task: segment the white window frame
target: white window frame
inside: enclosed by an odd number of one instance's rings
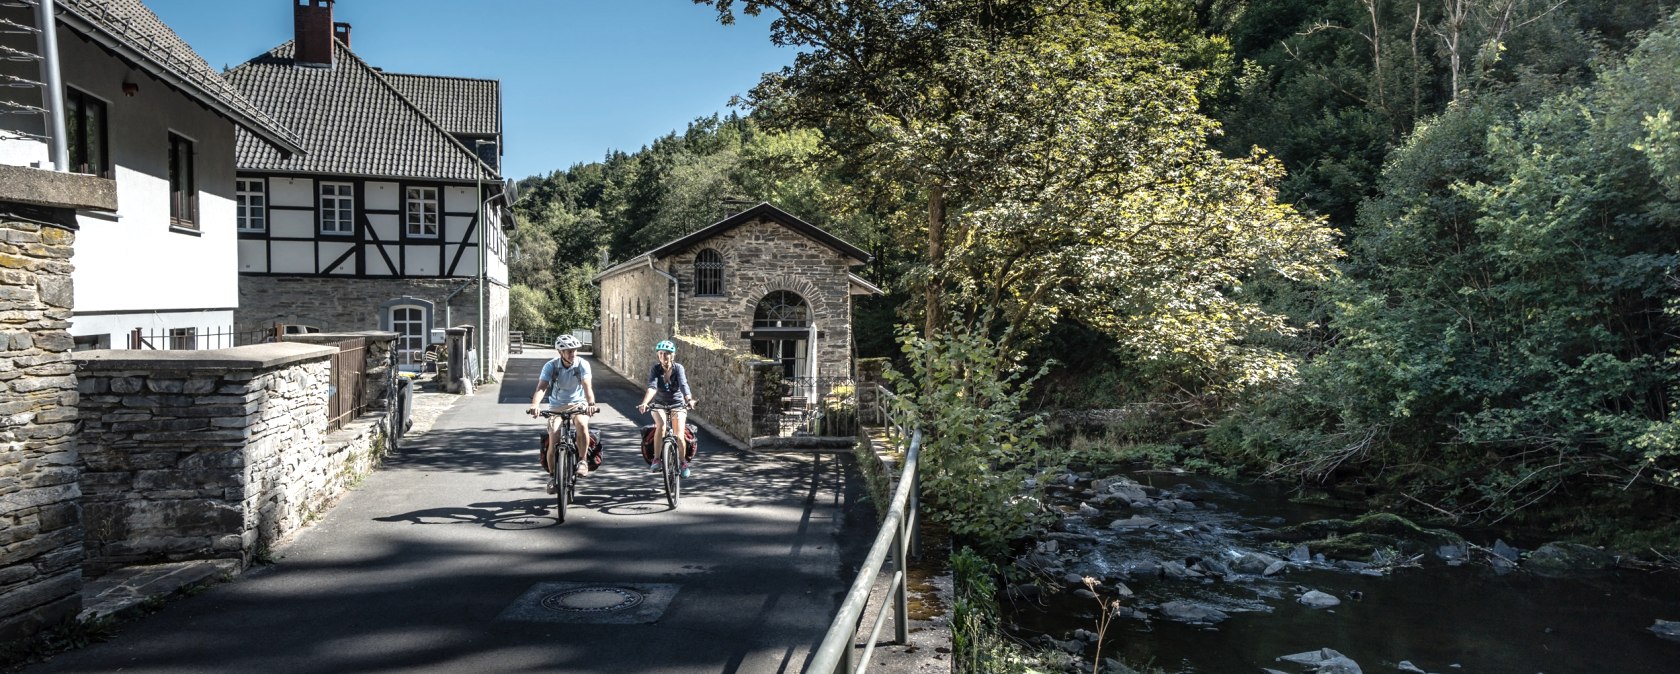
[[[418,186],[407,186],[405,193],[405,233],[410,238],[420,238],[433,239],[440,238],[442,219],[440,207],[440,189],[436,187]],[[425,231],[428,225],[426,220],[430,217],[430,232]]]
[[[398,334],[395,347],[403,364],[419,364],[426,349],[429,335],[429,326],[426,322],[426,309],[420,305],[410,304],[399,304],[387,308],[390,330]],[[417,329],[417,333],[411,334],[404,330],[404,326],[412,326]],[[411,311],[413,318],[406,317],[399,319],[399,313],[406,314]]]
[[[266,180],[262,178],[236,178],[237,229],[241,232],[263,232],[267,230],[267,205]]]
[[[319,214],[319,230],[321,234],[339,236],[352,234],[354,230],[354,187],[352,183],[323,181],[318,183],[317,190]],[[328,193],[329,188],[333,190],[333,194]]]

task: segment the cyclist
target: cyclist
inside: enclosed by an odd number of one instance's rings
[[[647,388],[643,400],[638,406],[638,412],[649,412],[649,403],[655,401],[662,406],[673,406],[671,424],[679,456],[687,458],[686,425],[686,409],[694,406],[696,401],[689,387],[683,366],[675,361],[676,346],[669,340],[662,340],[655,347],[657,361],[651,368]],[[656,449],[662,447],[666,410],[656,409],[652,412],[655,420],[653,445]],[[683,478],[689,476],[688,461],[684,458],[681,468]],[[651,468],[656,472],[663,469],[657,455]]]
[[[589,416],[599,411],[592,386],[591,369],[587,362],[577,356],[577,351],[581,344],[573,335],[561,335],[553,344],[560,356],[544,364],[528,413],[534,417],[538,415],[539,406],[546,392],[549,409],[555,411],[578,411],[571,419],[577,431],[578,475],[589,475],[586,451],[589,441]],[[561,432],[558,416],[549,419],[549,466],[560,466],[556,452],[560,444]],[[547,493],[556,493],[558,483],[552,476],[547,485]]]

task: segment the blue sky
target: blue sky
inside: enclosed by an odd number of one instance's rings
[[[502,82],[506,175],[512,179],[569,168],[573,164],[600,160],[610,150],[633,151],[701,116],[727,111],[730,96],[746,93],[764,73],[791,63],[795,51],[770,45],[767,18],[740,17],[734,26],[719,25],[714,9],[682,0],[338,0],[333,20],[352,24],[352,49],[370,64],[395,72],[498,79]],[[146,4],[216,69],[241,63],[292,37],[292,0],[143,0]]]

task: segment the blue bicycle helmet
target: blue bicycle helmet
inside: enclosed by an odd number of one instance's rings
[[[674,354],[676,351],[676,346],[671,340],[662,340],[655,345],[654,349],[656,352],[661,351],[666,351]]]

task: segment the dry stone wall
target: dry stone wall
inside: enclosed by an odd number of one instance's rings
[[[330,435],[325,431],[331,348],[290,342],[211,351],[90,351],[76,353],[81,396],[82,509],[86,528],[86,573],[95,576],[117,566],[225,557],[247,563],[259,552],[309,521],[376,464],[384,444],[384,415],[371,415]]]
[[[0,214],[0,643],[27,636],[45,626],[72,618],[80,611],[82,536],[74,436],[77,416],[77,389],[68,328],[72,305],[71,260],[74,232]]]
[[[700,403],[692,414],[739,446],[747,447],[753,437],[766,434],[754,426],[756,411],[764,405],[759,394],[766,391],[780,404],[775,392],[780,391],[781,375],[779,365],[717,344],[688,337],[677,337],[679,359],[689,379],[692,391]],[[641,372],[632,381],[642,383],[648,372]]]

